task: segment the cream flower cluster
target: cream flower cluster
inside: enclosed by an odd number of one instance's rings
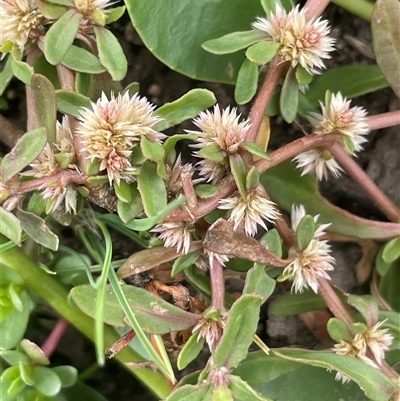
[[[253,28],[267,33],[267,38],[281,44],[278,50],[279,56],[285,61],[289,61],[293,67],[300,65],[311,73],[311,68],[324,68],[324,64],[323,59],[330,58],[329,53],[334,50],[334,39],[329,37],[330,29],[326,20],[316,19],[307,20],[305,9],[300,10],[298,5],[288,13],[277,4],[275,14],[271,13],[267,18],[258,17],[256,21],[252,25]]]

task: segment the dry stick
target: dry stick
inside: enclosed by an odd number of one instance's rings
[[[24,135],[24,132],[12,123],[2,115],[0,115],[0,141],[7,145],[8,147],[13,148],[18,140],[19,139]]]
[[[278,55],[272,61],[266,77],[263,84],[251,109],[249,115],[249,119],[251,126],[246,136],[246,140],[249,141],[254,142],[255,140],[264,115],[266,109],[271,99],[273,93],[282,75],[287,69],[289,66],[289,62],[283,62]]]
[[[393,111],[376,115],[370,116],[367,118],[367,122],[370,130],[374,130],[378,129],[385,128],[397,125],[400,125],[400,110],[395,110],[397,111]]]
[[[397,207],[377,186],[367,175],[361,168],[346,152],[339,144],[335,144],[328,149],[343,168],[364,190],[375,202],[392,222],[400,222],[400,211]]]

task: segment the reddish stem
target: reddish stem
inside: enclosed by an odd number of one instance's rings
[[[378,129],[385,128],[397,125],[400,125],[400,110],[395,110],[397,111],[393,111],[372,116],[367,117],[367,122],[370,130],[374,130]]]
[[[69,321],[62,319],[60,319],[50,334],[41,348],[47,358],[50,358],[54,351],[57,347],[64,334],[69,325]]]
[[[328,5],[330,1],[331,0],[308,0],[304,6],[304,9],[306,9],[306,15],[308,19],[316,18],[320,15],[322,14],[322,13]]]
[[[341,166],[364,190],[375,202],[392,222],[400,222],[400,211],[397,207],[377,186],[367,175],[361,168],[346,152],[339,144],[334,144],[329,150]]]
[[[225,304],[224,300],[225,294],[225,284],[223,271],[223,267],[216,257],[213,257],[213,261],[211,265],[209,270],[210,274],[211,286],[211,307],[221,311],[222,314],[225,310]]]

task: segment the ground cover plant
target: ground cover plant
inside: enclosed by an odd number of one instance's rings
[[[105,400],[103,396],[84,382],[91,371],[79,373],[76,366],[49,362],[70,324],[94,343],[98,367],[104,366],[107,358],[116,359],[159,399],[174,400],[395,400],[399,400],[400,210],[354,161],[367,144],[370,131],[400,124],[400,110],[373,115],[356,103],[358,96],[388,87],[400,98],[399,2],[394,0],[335,2],[349,12],[370,22],[377,64],[333,66],[338,53],[331,23],[320,16],[329,2],[312,0],[300,5],[289,0],[191,2],[126,0],[124,5],[102,0],[3,0],[0,7],[1,95],[15,78],[26,86],[27,128],[22,135],[3,119],[1,141],[9,147],[0,163],[0,312],[1,400]],[[193,89],[177,99],[157,107],[140,94],[140,82],[126,82],[127,60],[122,46],[109,27],[127,13],[146,47],[169,67],[198,80],[234,84],[235,104],[220,107],[213,92],[204,88]],[[268,304],[268,314],[307,316],[319,343],[312,349],[296,347],[270,347],[257,332],[262,305]],[[319,192],[320,184],[346,174],[384,213],[384,219],[367,219],[333,205]],[[339,265],[332,253],[332,243],[362,242],[365,255],[357,268],[363,290],[348,294],[331,283],[331,274]],[[269,119],[280,118],[288,125],[299,127],[305,135],[270,150],[275,134]],[[49,307],[58,314],[49,335],[40,345],[29,339],[29,327],[44,328],[39,311]],[[227,292],[226,278],[231,272],[241,279],[240,292]],[[204,360],[200,370],[188,369],[199,356]],[[121,257],[120,242],[130,250],[128,257]],[[62,235],[64,227],[70,227],[70,239]],[[251,104],[249,115],[238,112]],[[7,107],[7,97],[1,96],[2,107]]]

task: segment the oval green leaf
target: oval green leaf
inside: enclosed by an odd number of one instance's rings
[[[197,357],[203,348],[205,341],[204,337],[198,338],[198,331],[193,334],[185,344],[181,350],[178,357],[177,361],[177,365],[178,369],[182,370],[191,362]]]
[[[294,69],[290,68],[286,76],[282,87],[280,99],[280,111],[284,120],[288,123],[292,123],[297,115],[298,104],[299,94],[299,85],[296,78]]]
[[[98,74],[106,71],[105,67],[101,64],[99,59],[94,55],[88,51],[75,45],[71,45],[67,51],[61,63],[65,66],[75,71],[80,72],[92,74]]]
[[[61,389],[61,380],[58,376],[56,372],[49,368],[40,366],[35,366],[32,373],[32,378],[34,382],[34,387],[41,393],[49,397],[57,395]]]
[[[235,101],[239,104],[245,104],[251,101],[256,93],[258,84],[258,66],[246,58],[243,62],[239,70],[234,93]]]
[[[57,109],[62,113],[71,115],[75,117],[80,117],[80,109],[84,107],[90,107],[91,103],[89,98],[80,94],[71,92],[64,90],[56,90],[57,105]]]
[[[281,45],[280,43],[266,40],[257,43],[249,47],[246,53],[246,57],[252,62],[258,65],[263,65],[269,63],[276,54],[278,50]]]

